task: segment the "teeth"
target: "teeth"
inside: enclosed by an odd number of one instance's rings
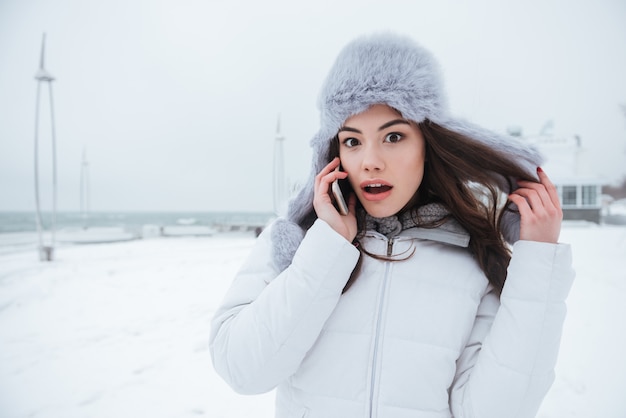
[[[365,187],[383,187],[383,185],[381,184],[369,184],[369,185]]]

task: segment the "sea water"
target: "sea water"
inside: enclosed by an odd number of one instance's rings
[[[253,231],[258,234],[275,216],[272,212],[92,212],[86,216],[78,212],[60,212],[56,214],[55,224],[56,240],[58,245],[67,245],[68,241],[67,237],[79,230],[95,233],[101,242],[103,233],[110,239],[111,234],[120,237],[136,239],[158,235],[160,231],[177,228],[179,236],[187,231],[193,236],[198,231],[214,230],[218,232],[241,231]],[[48,213],[42,214],[42,242],[38,244],[38,239],[36,216],[34,212],[0,212],[0,254],[4,254],[36,249],[38,245],[49,245],[51,238],[52,215]],[[78,241],[69,239],[70,243]]]
[[[60,212],[56,214],[55,229],[76,228],[111,227],[117,227],[129,230],[139,230],[146,225],[166,226],[179,225],[209,226],[222,225],[265,225],[274,215],[270,212],[93,212],[85,216],[79,212]],[[0,212],[0,234],[5,233],[33,232],[37,231],[36,216],[34,212]],[[50,213],[43,213],[42,218],[43,229],[49,229],[52,222],[52,217]]]

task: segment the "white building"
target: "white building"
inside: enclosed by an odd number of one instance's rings
[[[544,155],[546,161],[542,167],[556,186],[559,192],[565,220],[585,220],[600,223],[601,217],[601,188],[606,182],[590,171],[590,166],[585,150],[582,146],[580,137],[575,135],[567,137],[557,137],[550,134],[525,137]]]

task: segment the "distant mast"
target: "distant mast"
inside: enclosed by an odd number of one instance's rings
[[[626,103],[622,103],[619,105],[622,110],[622,112],[624,115],[625,118],[626,116]],[[624,147],[624,154],[626,154],[626,147]]]
[[[280,115],[278,115],[276,133],[274,144],[273,181],[273,206],[275,214],[280,214],[281,208],[285,201],[286,197],[286,190],[284,168],[284,157],[283,144],[285,137],[281,134]]]
[[[86,229],[87,227],[87,219],[89,215],[90,209],[90,187],[89,168],[89,164],[87,160],[86,153],[86,149],[83,149],[82,160],[81,164],[80,177],[80,207],[81,217],[83,221],[83,228]]]
[[[34,173],[35,189],[36,221],[39,244],[39,256],[41,261],[52,261],[55,242],[56,214],[57,210],[57,171],[56,148],[52,83],[55,79],[45,68],[45,46],[46,34],[43,34],[39,68],[34,77],[37,81],[35,120],[34,155]],[[50,230],[51,234],[50,241],[47,246],[44,241],[44,228],[42,220],[39,181],[39,116],[41,87],[42,83],[47,83],[49,92],[51,129],[52,153],[52,210]]]

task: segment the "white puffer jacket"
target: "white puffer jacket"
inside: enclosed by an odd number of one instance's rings
[[[514,246],[507,281],[500,299],[466,248],[468,237],[439,229],[409,228],[391,240],[373,231],[361,242],[369,252],[401,258],[414,254],[404,261],[381,261],[364,255],[361,274],[345,295],[341,292],[357,261],[359,251],[320,219],[308,231],[289,268],[279,274],[273,266],[269,229],[260,236],[250,256],[235,279],[213,321],[209,345],[216,370],[238,393],[253,394],[277,389],[276,417],[338,418],[363,417],[512,418],[533,417],[554,378],[554,370],[566,308],[564,301],[574,279],[569,245],[519,241]]]

